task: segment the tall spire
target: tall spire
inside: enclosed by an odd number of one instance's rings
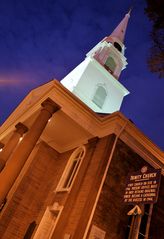
[[[124,41],[126,31],[128,23],[130,17],[131,9],[130,9],[128,13],[127,13],[123,19],[119,24],[114,30],[109,37],[115,37],[123,43]]]

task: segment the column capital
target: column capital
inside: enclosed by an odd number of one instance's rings
[[[15,125],[16,130],[14,131],[20,134],[21,136],[28,131],[28,129],[23,123],[19,122],[19,123]]]
[[[41,106],[51,114],[51,115],[60,109],[61,107],[52,100],[53,99],[48,98],[43,102],[42,101]]]

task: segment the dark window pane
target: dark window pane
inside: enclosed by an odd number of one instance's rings
[[[80,160],[77,161],[76,159],[75,162],[74,160],[69,171],[69,173],[66,179],[64,184],[64,188],[69,188],[71,185],[73,179],[78,167],[79,163]]]
[[[121,52],[122,51],[122,47],[116,42],[114,42],[114,46],[117,50]]]
[[[36,222],[34,221],[31,223],[30,224],[27,229],[23,239],[30,239],[32,237],[33,231],[34,231],[36,226]]]

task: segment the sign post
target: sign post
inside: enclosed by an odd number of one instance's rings
[[[140,171],[135,172],[128,175],[126,185],[125,191],[123,199],[125,204],[130,204],[134,205],[134,208],[128,212],[128,215],[133,215],[133,216],[130,233],[128,239],[137,239],[139,234],[140,227],[142,216],[144,213],[144,204],[150,204],[152,205],[157,202],[160,183],[161,171],[160,169],[151,169],[146,166],[143,166]],[[146,236],[148,236],[148,232],[149,228],[146,231]],[[149,225],[150,227],[150,217],[149,219]]]
[[[133,214],[132,213],[133,217],[130,233],[128,239],[138,239],[139,231],[141,222],[142,216],[144,213],[144,206],[143,203],[140,207],[137,205],[135,206],[138,206],[140,211],[142,212],[140,214],[136,213],[138,214]]]

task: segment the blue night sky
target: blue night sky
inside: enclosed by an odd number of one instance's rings
[[[53,78],[60,80],[75,67],[85,58],[85,54],[95,45],[106,36],[110,34],[123,17],[131,5],[132,1],[128,0],[68,0],[1,0],[0,3],[0,108],[0,124],[4,123],[3,122],[31,89],[45,83]],[[164,132],[164,102],[163,98],[164,80],[149,72],[146,62],[151,44],[150,34],[151,28],[151,24],[144,12],[146,1],[142,0],[137,0],[135,4],[129,23],[126,35],[125,44],[127,48],[125,54],[128,60],[128,66],[122,73],[120,79],[121,83],[132,93],[124,99],[121,111],[126,117],[131,119],[136,125],[141,130],[155,143],[163,150],[164,148],[164,142],[163,138]]]

